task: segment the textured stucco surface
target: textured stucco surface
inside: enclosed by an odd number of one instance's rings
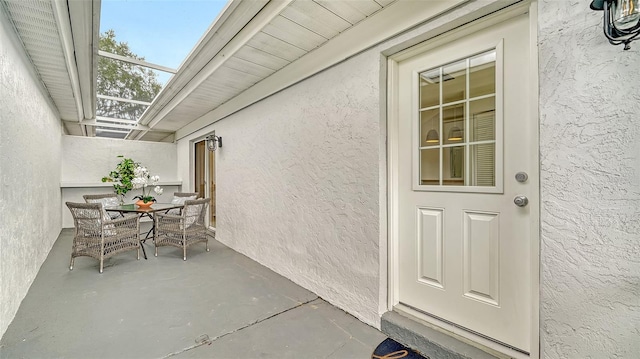
[[[433,34],[434,27],[445,28],[468,18],[469,9],[500,3],[475,1],[301,82],[212,125],[178,142],[178,171],[184,179],[188,176],[189,141],[213,129],[224,138],[224,146],[217,154],[218,239],[371,324],[379,324],[379,307],[386,293],[379,255],[384,252],[382,197],[378,196],[385,174],[384,129],[379,120],[384,110],[384,84],[379,52],[390,54]],[[541,238],[540,317],[541,358],[633,358],[640,352],[640,201],[640,156],[639,95],[636,90],[639,41],[630,52],[608,44],[601,31],[601,14],[588,10],[588,1],[539,1],[539,29]]]
[[[219,237],[241,252],[255,258],[331,302],[347,308],[367,323],[377,324],[379,227],[378,206],[378,118],[378,82],[362,81],[367,78],[377,80],[379,67],[376,56],[360,56],[271,97],[244,111],[238,121],[228,121],[234,130],[221,126],[220,133],[225,133],[225,149],[233,147],[225,161],[239,164],[231,174],[221,167],[223,174],[217,188],[237,188],[242,190],[229,192],[219,191],[217,200],[226,204],[219,213]]]
[[[508,4],[511,0],[471,2],[363,52],[178,141],[178,174],[184,179],[189,177],[190,142],[213,130],[224,139],[224,147],[216,153],[217,239],[308,289],[367,323],[379,327],[381,314],[387,310],[386,233],[386,80],[385,59],[380,55],[396,52]]]
[[[541,162],[541,350],[544,358],[637,358],[640,352],[640,121],[640,95],[638,91],[640,42],[633,43],[630,51],[623,52],[622,47],[609,45],[601,30],[602,12],[589,11],[587,1],[551,1],[539,1],[540,144]]]
[[[59,118],[24,52],[0,6],[0,214],[0,300],[0,335],[4,334],[61,229],[60,200],[61,137],[62,129]]]
[[[216,124],[216,134],[223,136],[225,146],[217,151],[217,239],[263,264],[371,324],[378,325],[379,267],[379,106],[379,56],[359,56],[268,98]],[[178,146],[179,158],[188,157],[188,147],[184,139]]]
[[[61,175],[62,191],[61,207],[62,217],[62,227],[67,228],[73,227],[73,219],[64,202],[84,202],[82,195],[87,194],[113,193],[113,187],[107,183],[102,187],[101,178],[109,174],[121,160],[116,156],[121,155],[141,163],[148,168],[151,174],[160,176],[160,184],[164,191],[162,195],[154,195],[159,202],[170,202],[174,192],[182,190],[180,185],[167,185],[167,182],[179,182],[180,180],[177,174],[177,158],[176,145],[172,143],[163,143],[89,137],[69,136],[64,135],[62,139],[62,171]],[[134,189],[125,195],[125,203],[131,203],[134,196],[141,194],[141,189]],[[66,187],[70,184],[84,183],[85,187]]]
[[[61,182],[72,182],[81,183],[100,182],[102,177],[108,174],[120,161],[119,155],[129,158],[141,163],[149,169],[151,174],[159,175],[162,181],[174,181],[178,180],[176,167],[177,159],[175,143],[165,143],[102,138],[71,136],[64,135],[62,139],[63,158]]]

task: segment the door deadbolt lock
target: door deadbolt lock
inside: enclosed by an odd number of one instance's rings
[[[526,172],[518,172],[515,176],[516,181],[522,183],[526,182],[528,180],[528,176]]]
[[[528,203],[528,199],[526,196],[522,195],[519,195],[514,198],[514,204],[519,207],[525,207]]]

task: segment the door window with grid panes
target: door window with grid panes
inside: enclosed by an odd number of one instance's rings
[[[492,50],[434,68],[419,73],[418,106],[418,141],[417,189],[489,192],[500,190],[497,186],[498,171],[501,167],[501,158],[495,154],[501,153],[501,140],[497,134],[502,124],[496,110],[501,88],[499,76],[502,72],[496,70],[498,50]]]

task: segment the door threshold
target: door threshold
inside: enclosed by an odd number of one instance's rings
[[[464,337],[445,327],[446,323],[442,326],[431,323],[421,319],[422,315],[410,308],[399,305],[390,311],[383,314],[381,320],[381,331],[393,339],[421,353],[428,358],[435,359],[443,358],[450,359],[526,359],[531,357],[520,352],[505,347],[497,348],[497,343],[486,343],[487,339],[477,341]]]

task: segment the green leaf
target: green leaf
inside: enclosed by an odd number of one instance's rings
[[[108,179],[114,182],[120,182],[113,185],[115,193],[119,195],[124,195],[129,191],[133,189],[133,185],[131,181],[134,177],[134,172],[135,168],[140,164],[129,158],[124,158],[122,155],[117,157],[122,159],[116,166],[115,170],[111,171],[107,177],[103,177],[103,182]]]

